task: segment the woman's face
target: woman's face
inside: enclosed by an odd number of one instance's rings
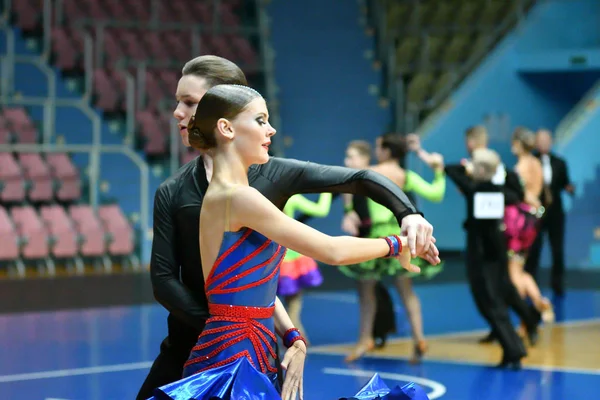
[[[517,156],[523,153],[523,148],[519,140],[513,140],[511,144],[511,151],[514,155],[518,155]]]
[[[265,164],[269,159],[268,149],[271,143],[271,137],[276,134],[276,130],[271,126],[268,120],[269,116],[267,107],[263,98],[259,97],[250,102],[241,113],[236,116],[231,122],[232,140],[236,150],[246,165],[259,164]]]
[[[383,162],[389,159],[389,150],[383,148],[382,145],[382,140],[381,138],[377,138],[375,144],[375,156],[378,162]]]
[[[349,168],[358,169],[366,169],[369,165],[369,158],[362,154],[354,147],[349,147],[346,151],[346,156],[344,162],[345,166]]]

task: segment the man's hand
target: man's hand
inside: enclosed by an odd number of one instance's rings
[[[401,232],[401,236],[407,236],[407,241],[412,258],[419,256],[421,256],[434,265],[439,263],[439,251],[435,245],[435,240],[432,236],[433,226],[419,214],[407,215],[402,219]],[[431,259],[437,259],[438,262],[432,262]]]

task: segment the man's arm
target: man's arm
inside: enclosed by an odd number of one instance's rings
[[[261,172],[272,182],[283,186],[281,191],[289,197],[299,193],[319,193],[323,192],[340,193],[349,193],[357,195],[363,195],[368,197],[392,211],[399,222],[406,216],[419,213],[402,190],[390,180],[371,170],[356,170],[343,167],[329,166],[289,159],[277,158],[273,157]]]
[[[462,165],[458,164],[452,165],[445,165],[445,172],[449,179],[455,183],[455,184],[464,195],[470,195],[473,191],[473,182],[466,172],[466,168]]]
[[[561,158],[560,161],[562,165],[564,182],[561,188],[562,191],[563,189],[569,193],[569,194],[573,195],[575,191],[574,187],[571,182],[566,161],[566,160]]]
[[[152,286],[156,300],[179,319],[198,329],[202,329],[204,322],[209,316],[207,310],[196,302],[190,291],[179,281],[179,262],[176,256],[175,235],[173,220],[170,208],[171,196],[167,186],[162,186],[155,193],[153,222],[154,230],[150,269]]]

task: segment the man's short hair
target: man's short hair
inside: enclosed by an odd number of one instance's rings
[[[242,70],[234,63],[224,58],[212,55],[204,55],[195,58],[187,62],[182,69],[183,76],[192,75],[206,79],[207,89],[222,84],[234,84],[247,86],[247,80]]]

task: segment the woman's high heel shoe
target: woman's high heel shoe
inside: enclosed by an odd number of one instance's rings
[[[424,340],[420,340],[415,344],[413,357],[410,359],[410,363],[413,364],[420,364],[424,355],[428,350],[428,346],[426,341]]]
[[[373,339],[369,339],[367,340],[359,341],[352,352],[345,358],[345,362],[353,362],[363,357],[367,352],[372,351],[375,347],[375,343]]]

